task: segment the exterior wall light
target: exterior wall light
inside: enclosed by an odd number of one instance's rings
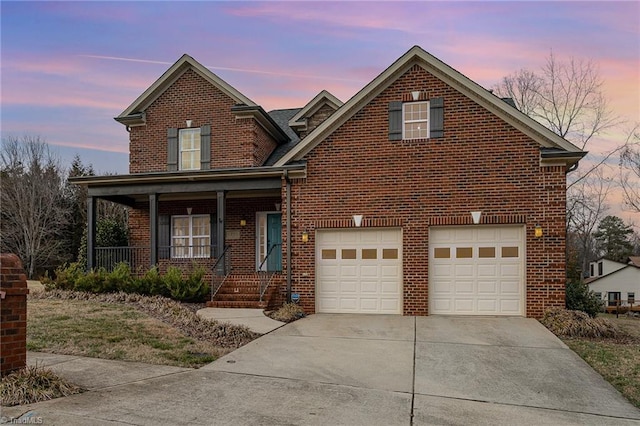
[[[543,230],[541,225],[537,224],[536,224],[534,228],[534,236],[537,238],[539,238],[543,236]]]
[[[307,231],[306,230],[302,232],[302,241],[303,243],[307,243],[309,239],[309,235]]]
[[[240,225],[241,227],[245,227],[247,224],[247,223],[246,219],[241,219],[240,221]]]

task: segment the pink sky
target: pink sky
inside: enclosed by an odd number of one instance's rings
[[[206,2],[2,2],[2,136],[36,134],[59,147],[66,162],[75,151],[101,171],[127,172],[128,139],[124,127],[112,120],[184,53],[189,54],[267,110],[302,106],[323,88],[345,101],[414,45],[418,45],[488,89],[502,77],[521,68],[539,69],[552,49],[557,58],[571,57],[591,59],[599,66],[611,107],[624,124],[598,139],[588,150],[593,154],[584,164],[622,142],[625,128],[640,120],[640,2]],[[621,212],[625,219],[640,222],[640,217]],[[106,163],[100,152],[117,152]],[[612,197],[613,211],[621,210],[619,199]]]

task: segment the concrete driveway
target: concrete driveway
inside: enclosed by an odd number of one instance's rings
[[[167,370],[166,374],[160,374],[98,389],[76,396],[12,409],[2,414],[13,416],[26,412],[42,417],[45,424],[164,424],[233,425],[238,424],[287,425],[487,425],[640,424],[640,413],[576,355],[535,320],[520,318],[474,318],[349,315],[314,315],[283,327],[198,370]]]

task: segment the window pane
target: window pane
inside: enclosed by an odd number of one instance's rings
[[[322,259],[336,259],[336,250],[334,249],[323,249],[322,252]]]
[[[342,249],[342,253],[341,258],[344,259],[356,259],[356,250],[354,249]]]
[[[482,258],[495,258],[495,247],[480,247],[479,250],[479,257]]]
[[[502,256],[503,258],[507,258],[518,257],[519,253],[518,247],[502,247]]]
[[[383,253],[382,255],[383,259],[398,259],[398,249],[394,249],[383,249]]]
[[[456,248],[456,258],[471,258],[472,256],[472,248],[470,247],[458,247],[460,248]]]
[[[448,248],[435,248],[434,251],[434,257],[437,258],[450,258],[450,248],[446,247]]]
[[[377,249],[362,249],[362,259],[377,259]]]
[[[181,170],[191,170],[200,168],[200,128],[195,128],[193,129],[181,129],[179,132],[179,140],[180,162]]]

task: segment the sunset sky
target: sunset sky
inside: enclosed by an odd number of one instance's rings
[[[76,153],[101,172],[127,173],[128,133],[113,118],[123,111],[179,57],[186,52],[265,109],[300,107],[325,88],[345,102],[413,45],[418,45],[488,89],[504,76],[521,68],[540,69],[552,49],[555,57],[592,59],[599,67],[612,110],[627,123],[587,147],[596,156],[621,143],[624,128],[640,120],[640,2],[111,2],[0,2],[1,19],[1,114],[2,136],[39,135],[49,142],[67,162]]]

